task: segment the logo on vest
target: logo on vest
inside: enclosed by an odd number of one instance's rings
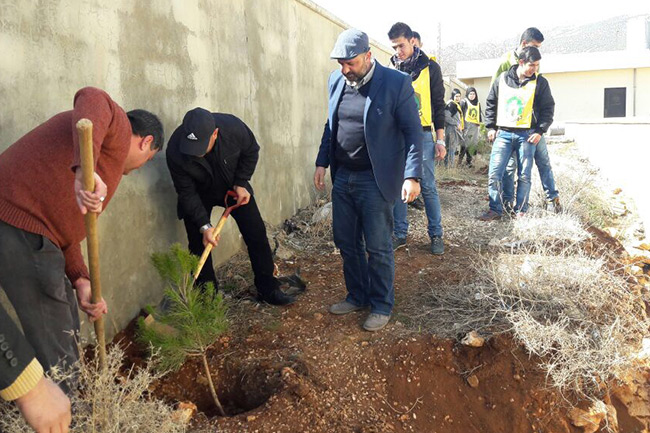
[[[524,109],[524,104],[520,97],[514,96],[506,101],[505,113],[511,121],[519,122],[522,118],[523,113]]]
[[[193,134],[195,133],[190,133],[187,137],[187,139],[191,140],[198,141],[198,138]]]

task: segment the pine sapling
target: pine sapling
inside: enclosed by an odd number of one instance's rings
[[[156,321],[166,326],[161,327],[147,326],[142,318],[138,323],[138,337],[140,341],[150,345],[159,352],[157,367],[164,370],[178,370],[189,356],[201,357],[211,394],[220,415],[226,416],[218,397],[207,359],[207,351],[228,328],[228,322],[226,316],[227,308],[220,293],[215,294],[215,289],[212,283],[194,286],[192,274],[198,263],[199,258],[177,244],[173,244],[169,252],[152,254],[152,263],[166,284],[165,292],[168,302],[168,308],[161,312],[150,310]]]

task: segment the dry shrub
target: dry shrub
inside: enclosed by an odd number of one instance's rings
[[[520,241],[546,244],[550,242],[555,243],[563,242],[578,243],[590,238],[589,234],[584,228],[577,216],[570,214],[556,214],[539,210],[540,209],[533,209],[523,218],[514,219],[511,236]]]
[[[109,349],[107,355],[107,368],[102,372],[97,355],[94,361],[79,361],[76,379],[79,385],[70,397],[73,409],[73,423],[69,432],[76,433],[96,432],[101,433],[173,433],[186,431],[184,424],[173,416],[173,408],[159,401],[151,399],[148,394],[149,386],[162,375],[155,373],[148,367],[141,368],[136,371],[131,370],[126,373],[120,372],[124,354],[117,345]],[[24,421],[14,404],[0,402],[0,431],[19,433],[34,432]],[[65,380],[70,380],[72,376],[54,368],[51,372],[51,379],[58,383]]]
[[[441,338],[459,338],[471,331],[476,331],[487,335],[506,331],[508,327],[505,318],[494,313],[494,300],[491,295],[489,287],[484,287],[478,283],[438,287],[432,287],[429,283],[423,282],[424,291],[416,296],[405,298],[400,303],[399,317],[413,330],[430,332]]]
[[[614,378],[621,377],[626,370],[634,368],[643,338],[650,326],[641,296],[630,291],[626,280],[606,268],[605,260],[573,255],[521,255],[517,256],[500,256],[483,270],[483,275],[489,279],[494,290],[489,298],[494,300],[493,309],[498,315],[506,318],[513,334],[531,353],[542,357],[541,365],[546,370],[551,384],[563,391],[574,391],[588,395],[594,394],[599,386]]]

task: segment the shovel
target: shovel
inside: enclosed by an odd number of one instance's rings
[[[231,206],[228,206],[228,198],[231,197],[237,200],[238,197],[235,191],[229,190],[226,194],[224,198],[224,205],[227,206],[222,214],[220,219],[215,229],[212,234],[212,240],[216,239],[220,233],[228,217],[232,211],[238,208],[241,205],[237,203]],[[213,248],[213,244],[208,243],[205,247],[196,269],[194,273],[194,281],[195,283],[208,257]]]
[[[101,287],[99,265],[99,246],[97,224],[97,214],[93,212],[88,212],[84,215],[87,238],[87,249],[91,284],[92,298],[92,302],[97,303],[101,301]],[[87,191],[95,191],[93,148],[92,134],[93,124],[89,119],[81,119],[77,122],[76,126],[79,137],[82,173],[83,189]],[[99,350],[100,365],[104,370],[106,367],[106,354],[104,324],[103,316],[93,322]]]

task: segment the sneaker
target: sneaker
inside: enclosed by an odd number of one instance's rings
[[[420,195],[416,199],[408,203],[411,206],[418,210],[424,210],[425,208],[424,203]]]
[[[406,246],[406,238],[402,238],[393,236],[392,240],[393,244],[393,250],[395,251],[402,247]]]
[[[385,315],[374,313],[370,313],[368,316],[363,325],[363,328],[368,331],[376,331],[381,329],[386,326],[390,319],[390,315]]]
[[[346,300],[344,301],[334,304],[329,308],[329,312],[336,315],[342,315],[350,313],[356,311],[364,309],[366,307],[354,305]]]
[[[517,212],[516,214],[516,218],[519,219],[523,218],[527,215],[526,214],[525,212]]]
[[[292,296],[286,294],[279,289],[275,288],[270,292],[262,295],[258,295],[258,300],[272,305],[276,305],[280,306],[287,305],[291,304],[295,302],[295,298]]]
[[[503,210],[506,215],[511,215],[509,216],[515,217],[516,215],[514,208],[514,206],[512,202],[504,202],[503,205]]]
[[[492,221],[501,219],[501,214],[498,213],[490,209],[486,212],[477,218],[480,220],[483,221]]]
[[[441,236],[434,236],[431,240],[431,250],[432,254],[437,255],[443,255],[444,253],[444,244],[443,240]]]

